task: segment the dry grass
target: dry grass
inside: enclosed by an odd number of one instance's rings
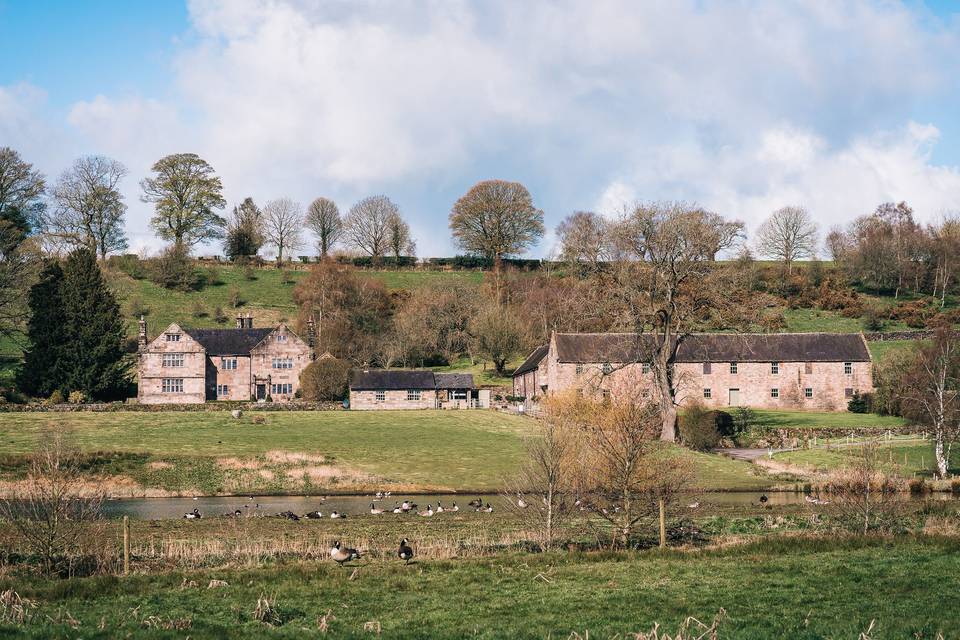
[[[173,468],[174,466],[172,463],[164,461],[152,461],[147,464],[147,468],[151,470],[160,470]]]
[[[275,464],[292,465],[319,464],[324,464],[326,460],[325,456],[282,450],[272,450],[266,452],[265,457],[267,461]]]

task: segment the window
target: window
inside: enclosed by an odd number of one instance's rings
[[[277,334],[276,338],[277,342],[284,343],[288,340],[286,334]]]
[[[581,363],[577,363],[575,367],[575,371],[576,375],[581,375],[583,372],[583,364]]]
[[[711,374],[712,370],[712,363],[708,362],[704,362],[703,365],[703,374]]]
[[[602,371],[604,375],[609,375],[612,371],[612,366],[608,363],[604,363],[602,366]]]
[[[708,399],[712,398],[712,392],[711,388],[704,388],[703,391],[703,398]]]
[[[183,378],[162,378],[162,393],[183,393]]]
[[[184,367],[184,354],[180,353],[173,353],[171,354],[164,354],[162,360],[162,367]]]
[[[407,394],[406,397],[408,401],[417,401],[421,400],[421,390],[407,390]]]
[[[805,388],[804,391],[804,398],[809,399],[813,398],[813,389],[811,388]]]
[[[849,375],[853,374],[852,363],[850,362],[845,362],[844,365],[844,374]]]
[[[603,389],[602,392],[602,397],[605,401],[610,399],[610,390],[608,389]]]
[[[852,398],[854,394],[854,389],[852,388],[845,388],[844,393],[846,398]]]
[[[293,383],[283,383],[281,384],[271,384],[271,393],[274,395],[291,395],[293,392]]]
[[[738,367],[738,363],[736,362],[731,362],[729,366],[729,370],[730,374],[737,374]]]
[[[375,401],[378,402],[384,402],[385,400],[385,391],[379,390],[375,392]]]
[[[229,395],[229,389],[228,385],[222,385],[218,384],[216,394],[217,392],[217,397],[225,397]]]
[[[181,338],[181,334],[173,333],[169,333],[164,335],[167,342],[179,342]]]
[[[812,374],[813,372],[813,363],[811,362],[805,362],[804,365],[804,370],[805,374]]]
[[[770,391],[770,397],[775,399],[780,397],[779,396],[779,389],[777,388],[771,388]]]
[[[777,362],[771,362],[770,367],[770,373],[774,375],[780,374],[779,373],[779,363]]]
[[[272,358],[272,368],[277,369],[293,369],[293,363],[292,359],[288,358]]]
[[[226,370],[237,370],[237,358],[233,358],[221,358],[221,369]]]
[[[452,399],[457,400],[467,400],[467,390],[459,389],[461,390],[452,390],[451,395]]]
[[[651,369],[651,367],[650,363],[645,362],[643,363],[642,364],[642,374],[649,374]]]

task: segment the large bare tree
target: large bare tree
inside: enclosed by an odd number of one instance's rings
[[[402,255],[414,256],[416,252],[416,243],[411,234],[410,228],[406,221],[398,213],[391,216],[388,221],[388,243],[396,261],[398,267]]]
[[[142,191],[141,200],[146,203],[153,203],[156,211],[150,222],[159,236],[179,246],[186,247],[211,239],[222,238],[227,221],[215,212],[227,206],[222,194],[222,182],[208,163],[194,153],[171,154],[160,159],[152,166],[153,176],[143,179],[140,184]]]
[[[86,247],[104,260],[110,252],[124,250],[128,247],[124,229],[124,216],[127,208],[119,189],[119,183],[128,173],[126,167],[118,161],[102,156],[86,156],[76,160],[72,166],[62,174],[53,188],[52,195],[55,206],[45,218],[44,231],[71,248]]]
[[[263,226],[264,236],[267,242],[277,248],[277,265],[283,265],[284,250],[292,250],[302,246],[302,231],[304,220],[301,205],[289,198],[284,197],[270,201],[263,207]]]
[[[716,253],[730,247],[737,237],[729,232],[731,223],[719,216],[682,202],[640,203],[622,216],[612,227],[615,257],[610,269],[600,274],[598,283],[605,294],[618,300],[626,325],[632,326],[635,345],[625,345],[650,366],[656,386],[661,418],[661,439],[675,441],[677,412],[673,380],[673,363],[682,340],[709,316],[714,322],[728,327],[739,318],[736,304],[731,305],[728,296],[732,288],[722,269],[717,269],[712,261]]]
[[[317,239],[320,258],[325,258],[334,245],[342,235],[343,227],[339,210],[334,201],[324,197],[318,197],[308,207],[306,218],[306,225],[313,233]]]
[[[521,253],[536,244],[544,233],[543,212],[535,207],[529,191],[520,183],[500,180],[487,180],[476,184],[453,205],[449,220],[449,225],[456,243],[468,252],[485,257],[497,263],[503,257]]]
[[[761,255],[782,262],[788,275],[792,273],[793,262],[815,255],[818,241],[818,229],[809,213],[802,207],[789,206],[776,210],[758,229],[756,241],[757,250]]]
[[[603,217],[595,213],[586,211],[577,211],[565,218],[558,226],[556,232],[560,248],[560,257],[563,261],[595,268],[603,261],[610,257],[608,223]]]
[[[366,254],[375,258],[383,257],[390,248],[390,223],[393,217],[400,215],[399,207],[383,194],[365,198],[358,202],[351,208],[344,221],[344,237],[347,243]]]

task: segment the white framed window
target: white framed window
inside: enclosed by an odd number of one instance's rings
[[[417,401],[421,400],[421,390],[407,389],[406,399],[409,401]]]
[[[612,367],[610,363],[604,363],[602,366],[602,371],[604,375],[609,375],[612,371]]]
[[[711,399],[712,397],[712,389],[710,388],[704,388],[703,391],[703,398],[707,399]]]
[[[282,383],[278,384],[271,384],[271,395],[291,395],[293,392],[293,387],[292,383]]]
[[[649,374],[651,369],[650,363],[645,362],[641,364],[642,374]]]
[[[216,393],[218,398],[226,397],[229,396],[229,389],[228,385],[218,384]]]
[[[229,358],[224,356],[221,360],[221,370],[236,370],[238,361],[236,357]]]
[[[457,400],[467,400],[468,391],[462,389],[458,390],[452,390],[452,399]]]
[[[177,333],[168,333],[164,335],[167,342],[179,342],[181,338],[181,334]]]
[[[844,365],[844,374],[847,375],[851,375],[853,372],[852,362],[845,362]]]
[[[770,365],[770,373],[774,375],[780,374],[779,373],[779,363],[777,362],[771,362]]]
[[[813,398],[813,389],[808,387],[804,389],[804,398],[809,399]]]
[[[277,342],[284,343],[288,340],[286,334],[277,334],[276,338]]]
[[[385,400],[385,391],[381,390],[377,390],[379,391],[375,391],[375,401],[378,402],[384,402]]]
[[[775,399],[780,397],[779,396],[779,389],[777,388],[771,388],[770,391],[770,397]]]
[[[736,362],[731,362],[729,365],[729,373],[732,374],[737,374],[738,372],[738,363]]]
[[[575,366],[575,371],[576,375],[581,375],[583,372],[583,364],[578,362]]]
[[[272,358],[272,369],[293,369],[293,363],[292,359],[288,358]]]
[[[162,378],[162,393],[182,393],[184,388],[183,382],[184,382],[182,378]]]
[[[169,353],[163,354],[162,363],[163,367],[184,367],[184,354],[180,353]]]

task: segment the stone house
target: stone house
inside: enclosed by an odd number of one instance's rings
[[[145,404],[196,403],[218,400],[248,401],[269,399],[280,402],[292,400],[300,388],[299,378],[302,371],[312,360],[313,348],[284,324],[271,328],[254,328],[252,316],[237,316],[236,328],[227,329],[202,329],[188,328],[176,323],[170,325],[152,341],[148,341],[146,321],[141,317],[139,325],[138,352],[138,401]]]
[[[672,381],[678,405],[697,400],[709,407],[744,406],[759,408],[793,408],[843,411],[853,394],[872,391],[872,360],[864,338],[861,334],[804,333],[800,334],[694,334],[682,338],[673,367]],[[534,350],[513,375],[513,395],[531,400],[545,395],[571,390],[593,396],[649,398],[656,392],[650,365],[651,336],[631,334],[587,334],[553,333],[549,343]]]
[[[378,370],[355,370],[351,372],[350,389],[350,408],[360,410],[490,408],[490,391],[475,388],[472,374],[456,373],[438,373],[422,370],[400,370],[382,369]]]

